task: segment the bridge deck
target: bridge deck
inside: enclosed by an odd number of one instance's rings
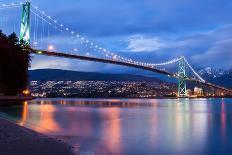
[[[118,65],[131,67],[145,70],[153,72],[158,73],[172,77],[178,79],[178,77],[176,74],[170,73],[166,71],[153,68],[147,66],[143,66],[126,62],[119,61],[115,61],[110,59],[105,59],[92,57],[76,55],[69,54],[56,52],[52,52],[43,50],[39,50],[31,49],[32,53],[37,54],[49,56],[62,57],[66,58],[83,60],[97,62],[105,63],[114,64]],[[212,84],[213,83],[203,82],[202,81],[192,78],[186,78],[187,81],[190,81],[198,83],[204,85],[214,88],[222,90],[228,92],[232,93],[232,90],[219,86]]]

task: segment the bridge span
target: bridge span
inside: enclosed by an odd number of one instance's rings
[[[30,49],[33,54],[36,54],[50,56],[61,57],[65,58],[82,60],[95,62],[99,62],[103,63],[119,65],[124,66],[136,68],[149,71],[152,72],[161,74],[166,75],[173,78],[177,79],[181,78],[176,74],[175,74],[168,72],[164,70],[160,70],[152,67],[135,64],[121,61],[117,61],[110,59],[97,58],[93,57],[77,55],[70,54],[59,52],[55,52],[43,50]],[[223,91],[232,93],[232,90],[230,89],[225,88],[221,86],[216,85],[208,82],[203,82],[199,80],[194,78],[190,78],[186,77],[185,80],[194,82],[213,88],[218,89]]]

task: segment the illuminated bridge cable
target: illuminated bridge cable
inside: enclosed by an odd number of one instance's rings
[[[153,68],[153,67],[169,65],[169,64],[173,64],[179,61],[181,59],[177,58],[170,61],[159,63],[157,64],[142,62],[123,57],[103,48],[100,46],[95,44],[84,37],[81,37],[80,34],[76,33],[69,28],[65,27],[64,24],[61,24],[56,21],[58,20],[56,20],[43,11],[41,10],[36,6],[32,5],[32,12],[37,16],[45,21],[46,21],[46,23],[50,25],[54,28],[59,30],[62,32],[67,32],[72,35],[71,36],[71,37],[75,36],[80,39],[80,43],[83,44],[84,44],[84,46],[90,49],[93,49],[97,51],[102,53],[107,58],[111,58],[112,60],[126,62],[133,64],[137,64]],[[74,51],[76,51],[76,48],[74,48]]]
[[[31,11],[36,17],[34,18],[39,18],[42,20],[42,30],[40,30],[41,32],[41,42],[44,37],[44,22],[45,22],[53,28],[62,32],[66,32],[70,34],[71,34],[72,38],[74,36],[80,39],[81,40],[80,42],[81,44],[85,44],[85,46],[91,49],[94,49],[101,52],[107,57],[113,59],[111,60],[126,62],[133,64],[135,64],[153,68],[156,67],[161,66],[165,66],[171,64],[173,64],[181,60],[181,58],[176,58],[172,60],[166,62],[158,63],[149,63],[133,60],[132,59],[123,57],[114,53],[109,50],[107,50],[96,44],[90,41],[84,37],[81,37],[79,33],[76,33],[69,28],[64,26],[65,25],[60,23],[54,18],[53,18],[44,11],[40,10],[38,7],[31,4],[32,6]],[[0,5],[0,8],[19,7],[24,3],[22,2],[18,3],[20,4],[15,3],[7,4]],[[188,66],[198,78],[202,81],[204,81],[195,71],[189,64],[186,60],[184,57],[184,59],[185,61]],[[34,31],[38,30],[37,29],[37,26],[36,19],[35,20],[35,22],[34,27],[35,25]],[[34,41],[36,37],[36,32],[34,32]],[[48,38],[50,34],[48,29],[47,35],[48,33]]]
[[[182,60],[183,58],[185,62],[190,69],[199,80],[204,83],[206,82],[193,68],[188,62],[185,58],[186,57],[182,57]]]

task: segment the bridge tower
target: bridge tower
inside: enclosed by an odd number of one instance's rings
[[[184,57],[181,57],[180,61],[179,59],[178,74],[179,77],[178,82],[178,97],[187,97],[186,82],[186,67],[184,59]]]
[[[28,1],[23,4],[22,5],[22,16],[21,21],[20,36],[20,41],[24,41],[27,44],[31,43],[30,42],[30,5],[31,5],[29,1]]]

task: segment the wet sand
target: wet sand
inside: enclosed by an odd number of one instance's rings
[[[17,125],[4,119],[0,118],[0,154],[13,155],[38,155],[36,154],[43,155],[69,155],[73,154],[71,146],[70,146],[63,142],[59,140],[40,134],[35,132],[31,130]]]

